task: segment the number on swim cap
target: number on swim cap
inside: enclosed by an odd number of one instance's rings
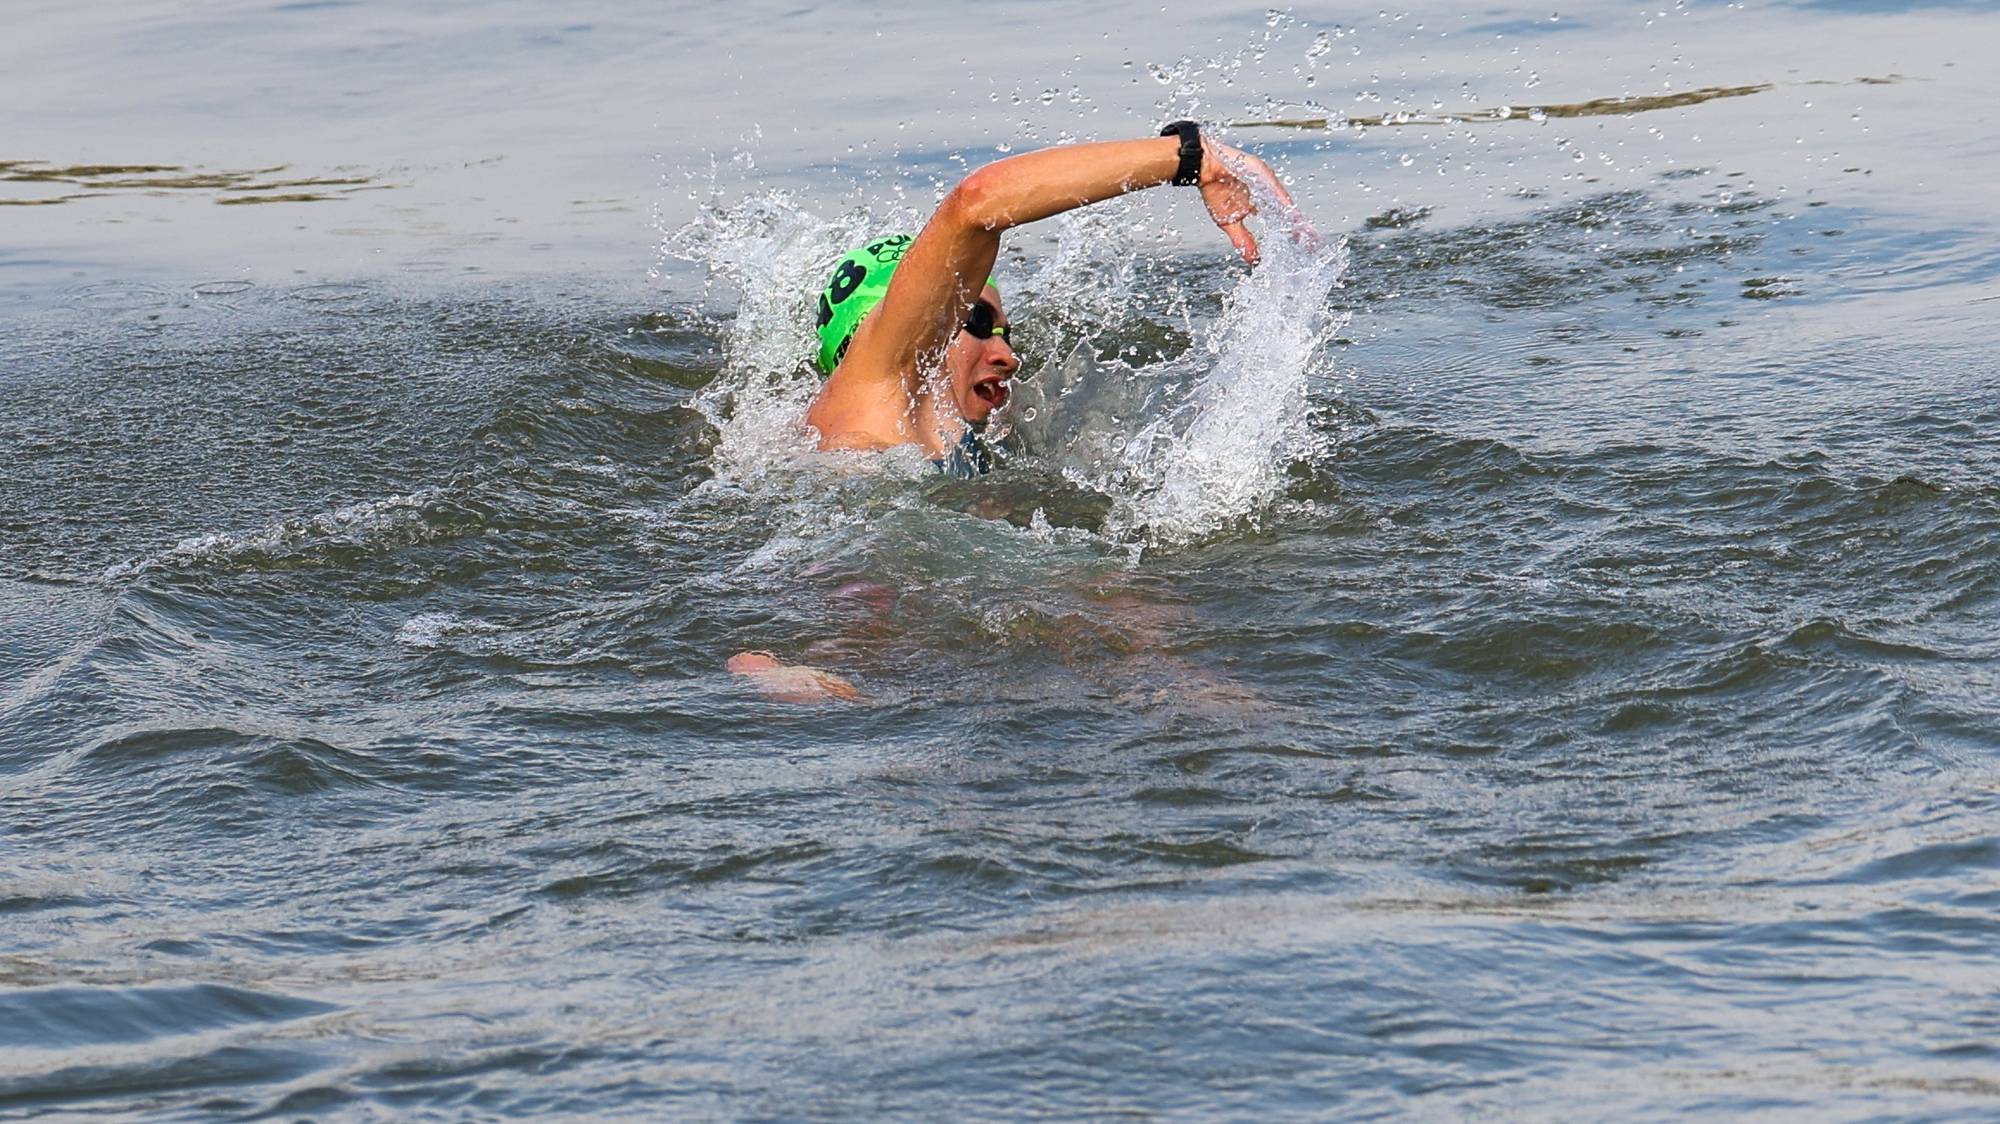
[[[858,289],[866,277],[868,270],[851,260],[842,262],[832,279],[829,289],[832,303],[842,303]]]
[[[830,375],[840,363],[861,323],[886,295],[891,277],[916,240],[911,234],[882,235],[848,252],[835,267],[816,307],[819,347],[814,357],[821,374]]]

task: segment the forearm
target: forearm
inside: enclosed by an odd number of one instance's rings
[[[880,307],[861,322],[848,353],[873,378],[916,369],[920,357],[948,344],[995,264],[1002,231],[1138,190],[1171,182],[1180,166],[1178,137],[1163,137],[1060,146],[1002,159],[972,172],[946,196],[900,262]],[[1249,262],[1255,262],[1256,243],[1240,220],[1254,211],[1246,188],[1206,142],[1199,184],[1211,215]],[[1281,199],[1287,198],[1261,162],[1226,147],[1219,151],[1255,168]],[[826,393],[836,393],[849,382],[837,372]]]
[[[1136,190],[1170,182],[1178,166],[1178,140],[1174,136],[1062,146],[1025,153],[983,166],[959,184],[940,207],[940,218],[949,212],[951,217],[966,226],[994,232],[1029,223]]]

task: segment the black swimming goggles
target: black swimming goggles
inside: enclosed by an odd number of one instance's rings
[[[1011,345],[1010,326],[997,323],[997,310],[994,305],[982,298],[976,301],[969,311],[962,329],[976,339],[985,340],[996,336]]]

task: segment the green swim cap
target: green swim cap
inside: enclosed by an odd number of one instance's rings
[[[816,360],[823,377],[836,370],[861,322],[886,294],[893,272],[915,239],[906,233],[881,236],[845,254],[836,265],[819,298],[817,308],[817,332],[820,343]],[[991,276],[986,283],[998,289]]]

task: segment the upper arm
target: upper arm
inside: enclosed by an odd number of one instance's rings
[[[1170,180],[1178,164],[1178,142],[1165,137],[1055,147],[1008,157],[972,172],[945,197],[898,265],[882,301],[859,325],[841,362],[822,391],[820,403],[839,401],[843,408],[881,400],[882,391],[902,391],[922,359],[949,344],[997,259],[1000,231]]]
[[[891,380],[900,383],[925,355],[944,349],[982,288],[998,256],[999,227],[990,227],[977,217],[984,169],[967,178],[945,197],[897,266],[881,303],[862,321],[829,385],[835,380]]]

